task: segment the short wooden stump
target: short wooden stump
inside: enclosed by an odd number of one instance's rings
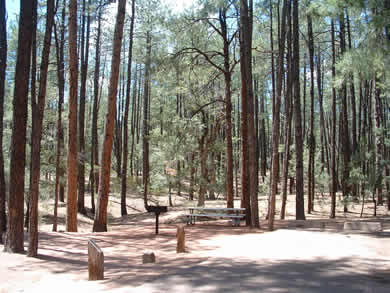
[[[97,280],[103,280],[104,278],[104,256],[103,252],[94,240],[90,239],[88,242],[88,270],[89,276],[88,280],[90,281]]]
[[[185,230],[183,225],[177,227],[177,250],[176,248],[177,253],[184,253],[185,251]]]
[[[144,252],[142,258],[142,263],[144,264],[151,263],[155,263],[156,259],[155,254],[153,252],[147,251],[148,252]]]

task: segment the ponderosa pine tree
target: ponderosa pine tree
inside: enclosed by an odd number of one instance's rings
[[[26,156],[26,135],[27,117],[28,95],[32,40],[31,28],[33,24],[34,5],[34,1],[21,1],[20,5],[19,26],[17,57],[15,71],[15,79],[13,105],[13,127],[11,141],[10,180],[10,184],[8,205],[9,215],[8,213],[7,240],[5,246],[5,250],[12,253],[22,253],[24,250],[24,230],[23,226],[24,206],[24,188]]]
[[[295,132],[295,140],[296,162],[296,220],[305,220],[304,205],[304,181],[303,158],[303,135],[302,131],[301,108],[300,95],[299,60],[299,18],[298,13],[299,1],[295,0],[293,2],[293,74],[294,102]]]
[[[337,104],[336,97],[336,90],[333,84],[332,89],[332,121],[333,119],[331,135],[332,136],[331,151],[331,173],[332,179],[330,191],[331,201],[331,205],[330,218],[336,218],[336,199],[337,185],[336,162],[336,126],[337,122],[336,105]],[[335,65],[335,33],[334,22],[332,18],[331,23],[331,29],[332,51],[332,77],[334,80],[336,76]]]
[[[79,161],[78,170],[78,212],[85,215],[86,214],[85,203],[85,163],[86,159],[85,148],[85,107],[87,79],[88,70],[89,52],[90,24],[91,20],[90,13],[90,0],[87,4],[85,0],[83,0],[82,17],[82,24],[81,49],[80,88],[79,110],[78,115],[78,124],[79,128],[78,135],[78,144],[80,157],[78,161]]]
[[[146,52],[145,75],[144,81],[143,104],[143,122],[142,139],[143,143],[142,147],[143,161],[143,183],[144,187],[143,192],[144,206],[146,210],[148,206],[148,201],[149,175],[150,168],[149,161],[149,123],[150,83],[151,57],[152,39],[151,32],[149,29],[146,33]]]
[[[121,216],[127,215],[126,200],[127,183],[128,149],[128,121],[130,102],[130,95],[132,72],[132,61],[133,41],[133,37],[135,17],[135,8],[136,0],[132,0],[132,4],[131,8],[132,14],[130,24],[129,46],[127,70],[126,96],[125,106],[125,110],[123,122],[123,159],[121,179]]]
[[[278,73],[276,79],[276,89],[275,102],[273,114],[272,133],[272,158],[271,181],[271,192],[270,205],[268,219],[269,221],[268,226],[271,231],[274,229],[274,222],[275,212],[276,198],[277,188],[279,173],[279,165],[278,161],[279,153],[280,127],[280,119],[281,97],[283,84],[284,68],[284,54],[285,50],[286,28],[287,0],[284,0],[283,3],[281,25],[281,29],[279,43],[278,69]]]
[[[67,205],[66,228],[66,232],[77,232],[77,189],[78,167],[77,129],[77,99],[78,77],[78,65],[77,42],[77,0],[69,0],[69,40],[68,44],[69,48],[69,83],[70,87],[69,92],[68,132],[68,145],[67,168]]]
[[[95,56],[95,63],[93,85],[93,101],[92,116],[91,139],[91,201],[91,212],[95,214],[95,190],[97,191],[99,183],[99,173],[97,169],[95,171],[95,166],[99,166],[98,148],[99,144],[98,139],[98,121],[99,99],[99,92],[100,65],[101,45],[101,36],[103,8],[103,0],[100,0],[99,3],[97,15],[97,29],[96,33]]]
[[[5,86],[6,71],[7,59],[7,43],[6,20],[6,5],[5,0],[0,0],[0,243],[4,242],[3,241],[2,236],[6,229],[7,222],[6,221],[6,194],[4,168],[3,145],[3,126],[4,108]]]
[[[242,114],[243,125],[246,129],[246,137],[245,141],[246,145],[244,149],[244,138],[243,142],[243,166],[244,170],[244,160],[247,173],[246,179],[242,184],[248,184],[245,197],[247,199],[246,208],[247,219],[249,216],[249,209],[250,211],[250,219],[249,224],[253,227],[259,227],[258,200],[257,194],[258,188],[258,173],[257,162],[256,141],[254,119],[254,99],[252,77],[252,42],[253,20],[253,0],[240,0],[240,53],[241,75],[241,92],[242,104],[246,106]]]
[[[29,214],[30,218],[29,225],[29,239],[28,256],[32,257],[36,257],[38,252],[38,208],[39,192],[40,170],[41,164],[40,160],[41,152],[42,125],[45,106],[47,79],[49,62],[51,43],[52,28],[54,23],[55,5],[54,0],[48,0],[47,3],[46,24],[43,49],[41,61],[39,87],[37,100],[31,100],[32,114],[32,125],[33,132],[31,148],[30,193],[30,210]]]
[[[315,187],[314,176],[315,145],[314,126],[314,39],[313,34],[312,19],[310,14],[307,15],[308,35],[308,47],[309,53],[310,75],[310,123],[308,143],[309,144],[308,181],[308,206],[307,211],[309,215],[312,212],[314,203],[314,185]]]
[[[58,108],[57,131],[56,160],[56,167],[55,190],[55,201],[54,205],[53,226],[53,231],[57,231],[57,226],[58,202],[60,198],[61,188],[63,193],[63,183],[61,182],[63,171],[61,165],[61,157],[63,145],[63,136],[62,113],[62,107],[64,102],[65,82],[65,77],[64,72],[65,68],[64,63],[65,32],[66,0],[64,0],[63,3],[61,15],[60,34],[60,39],[58,39],[57,30],[57,26],[55,25],[54,33],[55,37],[56,53],[57,69],[58,91]]]
[[[107,209],[109,196],[110,186],[111,162],[111,156],[113,143],[116,109],[116,101],[117,95],[119,74],[122,42],[124,22],[126,9],[126,0],[119,0],[115,27],[111,65],[111,72],[108,97],[108,111],[106,117],[104,138],[101,159],[101,165],[99,183],[99,191],[96,211],[94,220],[93,229],[94,232],[107,232]]]

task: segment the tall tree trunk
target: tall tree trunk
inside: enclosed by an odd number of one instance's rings
[[[100,65],[101,29],[101,25],[103,9],[102,4],[103,4],[102,0],[101,0],[99,4],[97,19],[98,24],[97,25],[96,39],[95,56],[94,84],[93,107],[92,113],[91,142],[92,149],[91,152],[91,171],[92,175],[91,179],[91,209],[92,213],[95,213],[95,191],[99,184],[99,172],[97,168],[95,171],[95,166],[99,165],[98,148],[98,131],[97,126],[98,120],[99,98],[99,87],[100,69]]]
[[[33,132],[31,147],[30,194],[30,210],[29,214],[30,218],[29,225],[29,239],[28,256],[32,257],[36,257],[38,253],[38,208],[39,192],[40,170],[40,157],[41,149],[42,127],[45,104],[46,92],[47,77],[51,44],[52,29],[54,21],[54,13],[55,8],[54,0],[48,0],[47,4],[46,25],[40,70],[40,78],[39,85],[38,100],[31,100],[32,112],[32,121],[34,133]]]
[[[333,120],[332,127],[332,140],[331,147],[332,145],[331,158],[331,171],[332,181],[330,190],[331,200],[331,207],[330,218],[336,218],[336,193],[337,189],[336,160],[336,126],[337,122],[336,105],[337,101],[336,100],[336,90],[334,86],[332,86],[332,122]],[[335,78],[335,53],[336,55],[335,48],[335,32],[333,18],[331,21],[331,28],[332,50],[332,75],[333,81]]]
[[[115,27],[111,65],[111,72],[108,99],[108,110],[105,123],[105,130],[101,160],[101,164],[99,184],[99,191],[97,204],[97,208],[94,220],[93,229],[94,232],[107,232],[107,210],[110,187],[111,157],[113,141],[116,112],[116,99],[118,87],[118,83],[120,64],[123,30],[126,7],[126,0],[119,0]]]
[[[266,133],[265,120],[266,115],[264,102],[265,98],[265,95],[261,95],[263,96],[260,99],[260,127],[259,131],[260,147],[261,145],[260,152],[260,173],[263,178],[262,179],[264,183],[267,167],[267,140]]]
[[[81,80],[80,89],[79,116],[78,114],[79,124],[79,131],[78,135],[79,141],[79,153],[81,157],[79,158],[78,173],[78,212],[85,215],[86,214],[85,203],[85,163],[86,159],[85,148],[85,134],[84,136],[85,128],[85,109],[86,89],[87,75],[88,71],[89,53],[90,22],[90,2],[89,0],[86,8],[85,0],[83,0],[82,32],[81,61],[81,71],[80,76]],[[87,9],[87,16],[85,16],[85,9]],[[85,22],[87,22],[86,25],[86,32],[85,29]]]
[[[62,107],[64,100],[65,78],[64,54],[65,28],[66,1],[66,0],[64,0],[63,3],[62,13],[61,15],[60,42],[58,39],[57,32],[57,28],[54,22],[54,30],[56,49],[57,70],[58,90],[59,97],[58,104],[57,136],[56,163],[55,195],[54,211],[53,224],[53,231],[57,231],[57,224],[58,202],[60,195],[60,191],[62,183],[60,182],[62,174],[61,157],[61,153],[63,145],[63,138],[62,115]]]
[[[314,43],[312,25],[312,20],[310,15],[307,16],[308,30],[308,42],[309,52],[310,74],[310,96],[311,100],[310,115],[310,122],[309,145],[309,155],[308,178],[308,214],[312,214],[311,213],[313,209],[314,199],[314,162],[315,148],[314,125]]]
[[[62,122],[62,105],[64,102],[65,76],[64,73],[65,68],[64,63],[64,52],[65,30],[65,12],[66,0],[64,0],[62,11],[61,36],[60,42],[58,41],[57,30],[55,23],[54,24],[54,33],[56,48],[57,69],[58,91],[58,108],[57,131],[57,140],[56,163],[56,177],[54,199],[54,208],[53,227],[53,231],[56,232],[57,230],[57,225],[58,221],[57,217],[58,211],[58,204],[60,188],[61,183],[60,182],[62,173],[61,170],[61,152],[63,145],[62,139],[63,135]]]
[[[341,102],[341,115],[342,123],[341,147],[343,158],[342,186],[343,195],[344,199],[348,198],[350,191],[350,187],[349,180],[351,151],[349,135],[348,109],[347,96],[347,92],[346,81],[344,80],[342,85],[341,92],[342,101]],[[340,45],[341,55],[343,55],[346,51],[345,31],[344,12],[340,16],[339,23],[340,21]],[[344,212],[347,212],[347,205],[345,200],[344,202]]]
[[[329,176],[330,174],[329,158],[328,145],[327,141],[328,143],[327,133],[325,127],[324,109],[323,102],[322,80],[321,59],[321,55],[320,48],[318,48],[317,64],[317,85],[319,102],[320,114],[320,128],[321,144],[324,150],[325,150],[325,155],[322,150],[322,164],[326,163],[327,173]],[[323,171],[324,166],[322,166],[322,170],[320,171]]]
[[[128,120],[130,100],[131,79],[132,75],[131,74],[132,60],[133,38],[134,27],[135,13],[135,4],[136,0],[132,0],[132,13],[130,27],[130,33],[129,38],[130,42],[129,46],[128,59],[127,76],[126,95],[125,110],[123,126],[123,157],[121,185],[121,216],[127,215],[126,202],[127,180],[128,151]]]
[[[287,0],[284,0],[283,3],[282,13],[281,28],[279,43],[278,70],[276,91],[275,102],[275,107],[273,115],[272,134],[272,158],[271,181],[271,192],[270,205],[268,219],[268,227],[271,232],[274,228],[275,206],[278,180],[279,172],[279,166],[278,162],[279,152],[280,126],[280,119],[281,97],[282,89],[283,85],[284,67],[284,53],[285,49],[286,29]]]
[[[66,232],[77,232],[77,188],[78,166],[78,157],[77,138],[77,98],[78,76],[78,66],[77,43],[77,0],[70,0],[69,5],[69,72],[70,70],[69,79],[70,88],[69,91],[69,101],[68,124],[68,146],[67,169],[67,205],[66,228]]]
[[[375,160],[376,158],[375,165],[375,191],[377,195],[377,199],[378,205],[383,205],[383,193],[382,195],[383,189],[382,185],[383,177],[383,173],[382,160],[384,159],[383,150],[384,146],[383,135],[383,131],[382,118],[381,120],[382,114],[381,95],[380,80],[376,73],[374,86],[375,88],[375,128],[375,137],[376,153]]]
[[[4,244],[2,235],[6,230],[7,223],[6,214],[6,190],[4,170],[3,143],[3,128],[4,108],[5,86],[6,71],[7,59],[7,43],[6,20],[6,5],[5,0],[0,0],[0,243]]]
[[[282,205],[280,215],[280,219],[284,220],[286,211],[287,195],[288,174],[290,155],[290,147],[292,138],[291,131],[292,118],[293,114],[292,91],[292,43],[291,45],[292,37],[291,14],[291,4],[289,1],[287,9],[289,11],[287,12],[288,18],[287,17],[288,26],[289,30],[287,36],[287,88],[285,98],[285,115],[286,119],[285,136],[285,146],[283,162],[283,171],[282,194]]]
[[[251,54],[252,42],[253,14],[253,4],[252,0],[240,0],[240,49],[241,77],[242,87],[241,92],[242,100],[242,104],[246,106],[245,112],[242,113],[242,119],[246,121],[246,142],[247,146],[243,149],[243,157],[247,157],[243,161],[243,168],[246,164],[247,180],[242,182],[248,184],[246,196],[247,201],[246,205],[248,221],[249,219],[249,210],[250,212],[250,219],[249,224],[253,227],[259,227],[258,203],[257,194],[258,176],[257,172],[256,151],[256,142],[254,120],[254,100],[252,78],[252,52]],[[243,137],[245,132],[243,131]]]
[[[300,96],[299,59],[299,33],[298,10],[299,2],[298,0],[294,0],[293,9],[293,76],[294,98],[295,129],[296,162],[296,220],[305,220],[304,205],[304,181],[303,158],[303,135],[302,131],[301,110]]]
[[[350,92],[351,110],[352,117],[351,121],[352,131],[352,154],[354,154],[357,150],[357,133],[356,112],[356,100],[355,93],[354,80],[354,76],[352,72],[350,75]],[[352,48],[351,32],[350,27],[350,22],[349,18],[348,9],[346,9],[346,19],[347,25],[348,41],[348,45],[350,51]]]
[[[34,12],[33,17],[32,38],[31,61],[31,71],[30,92],[31,100],[35,101],[36,99],[37,92],[36,88],[37,68],[37,21],[38,23],[37,6],[38,5],[37,1],[33,1],[34,6],[33,8]],[[27,192],[27,205],[25,219],[25,228],[29,229],[29,225],[30,215],[29,217],[30,209],[30,194],[31,193]],[[32,122],[31,133],[31,137],[35,130],[35,126]],[[32,161],[30,158],[30,171],[32,168]],[[29,180],[29,184],[31,184],[32,177],[30,176]],[[30,154],[31,156],[31,151]]]
[[[143,134],[142,132],[143,140],[143,176],[144,192],[143,190],[144,206],[146,210],[148,204],[148,200],[147,196],[148,192],[149,176],[149,137],[148,139],[149,131],[149,115],[148,117],[149,109],[150,82],[151,53],[151,32],[147,30],[146,37],[146,41],[147,51],[145,69],[144,91],[143,104]]]
[[[26,141],[27,111],[31,53],[32,39],[31,28],[33,25],[34,1],[21,1],[20,8],[18,42],[17,57],[15,71],[15,80],[13,104],[13,128],[11,140],[10,179],[10,185],[8,205],[9,212],[8,216],[7,237],[7,241],[5,245],[5,250],[12,253],[22,253],[24,250],[24,232],[23,227],[24,205],[24,193]]]
[[[136,130],[136,126],[137,106],[137,93],[138,77],[138,73],[137,64],[136,64],[133,90],[132,107],[131,136],[131,141],[130,162],[130,172],[131,176],[134,176],[134,153],[135,143],[136,137],[135,139]]]
[[[224,40],[224,69],[225,91],[225,98],[226,132],[226,158],[227,162],[226,177],[227,184],[226,188],[227,192],[227,208],[233,208],[234,204],[233,193],[233,154],[232,131],[232,112],[231,89],[231,77],[233,68],[231,68],[230,63],[230,52],[229,54],[230,46],[230,42],[228,34],[228,29],[226,15],[226,9],[220,9],[220,20],[223,42]]]

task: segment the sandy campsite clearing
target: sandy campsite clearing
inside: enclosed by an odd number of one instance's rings
[[[193,226],[186,226],[186,243],[187,253],[176,254],[176,229],[178,224],[183,223],[182,214],[186,211],[184,206],[171,209],[161,217],[160,234],[154,235],[154,216],[134,210],[133,214],[123,218],[110,217],[110,233],[90,233],[91,219],[80,216],[80,233],[49,232],[49,215],[43,216],[39,242],[39,258],[29,258],[24,255],[16,255],[0,252],[0,293],[13,292],[180,292],[382,292],[389,293],[390,286],[390,218],[381,206],[381,217],[373,218],[366,214],[364,219],[357,218],[357,211],[345,214],[334,220],[329,220],[320,208],[305,222],[292,220],[276,221],[276,231],[270,232],[266,230],[266,221],[262,220],[261,230],[255,230],[242,226],[233,228],[227,220],[209,221],[202,221]],[[93,238],[102,249],[105,256],[105,280],[88,282],[87,240]],[[382,221],[384,231],[380,233],[347,233],[342,230],[344,221],[351,220]],[[142,254],[146,251],[153,251],[156,256],[156,264],[142,264]],[[114,202],[111,206],[111,215],[115,213],[116,205]],[[218,205],[218,201],[206,203]]]

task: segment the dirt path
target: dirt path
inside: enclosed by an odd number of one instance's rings
[[[327,225],[312,221],[303,224],[293,221],[276,222],[280,230],[273,232],[259,230],[253,231],[245,227],[231,227],[224,221],[203,223],[186,228],[186,236],[188,253],[176,255],[176,225],[161,225],[159,236],[153,235],[154,227],[151,222],[140,225],[132,224],[123,229],[106,233],[62,233],[40,232],[39,258],[35,259],[0,252],[0,293],[11,292],[98,292],[102,291],[117,292],[367,292],[389,292],[390,284],[390,219],[384,219],[385,231],[381,234],[347,234],[337,231],[341,222],[329,222]],[[105,253],[105,280],[96,282],[88,282],[87,261],[87,240],[94,237]],[[157,257],[157,264],[142,265],[142,253],[146,250],[154,251]]]

